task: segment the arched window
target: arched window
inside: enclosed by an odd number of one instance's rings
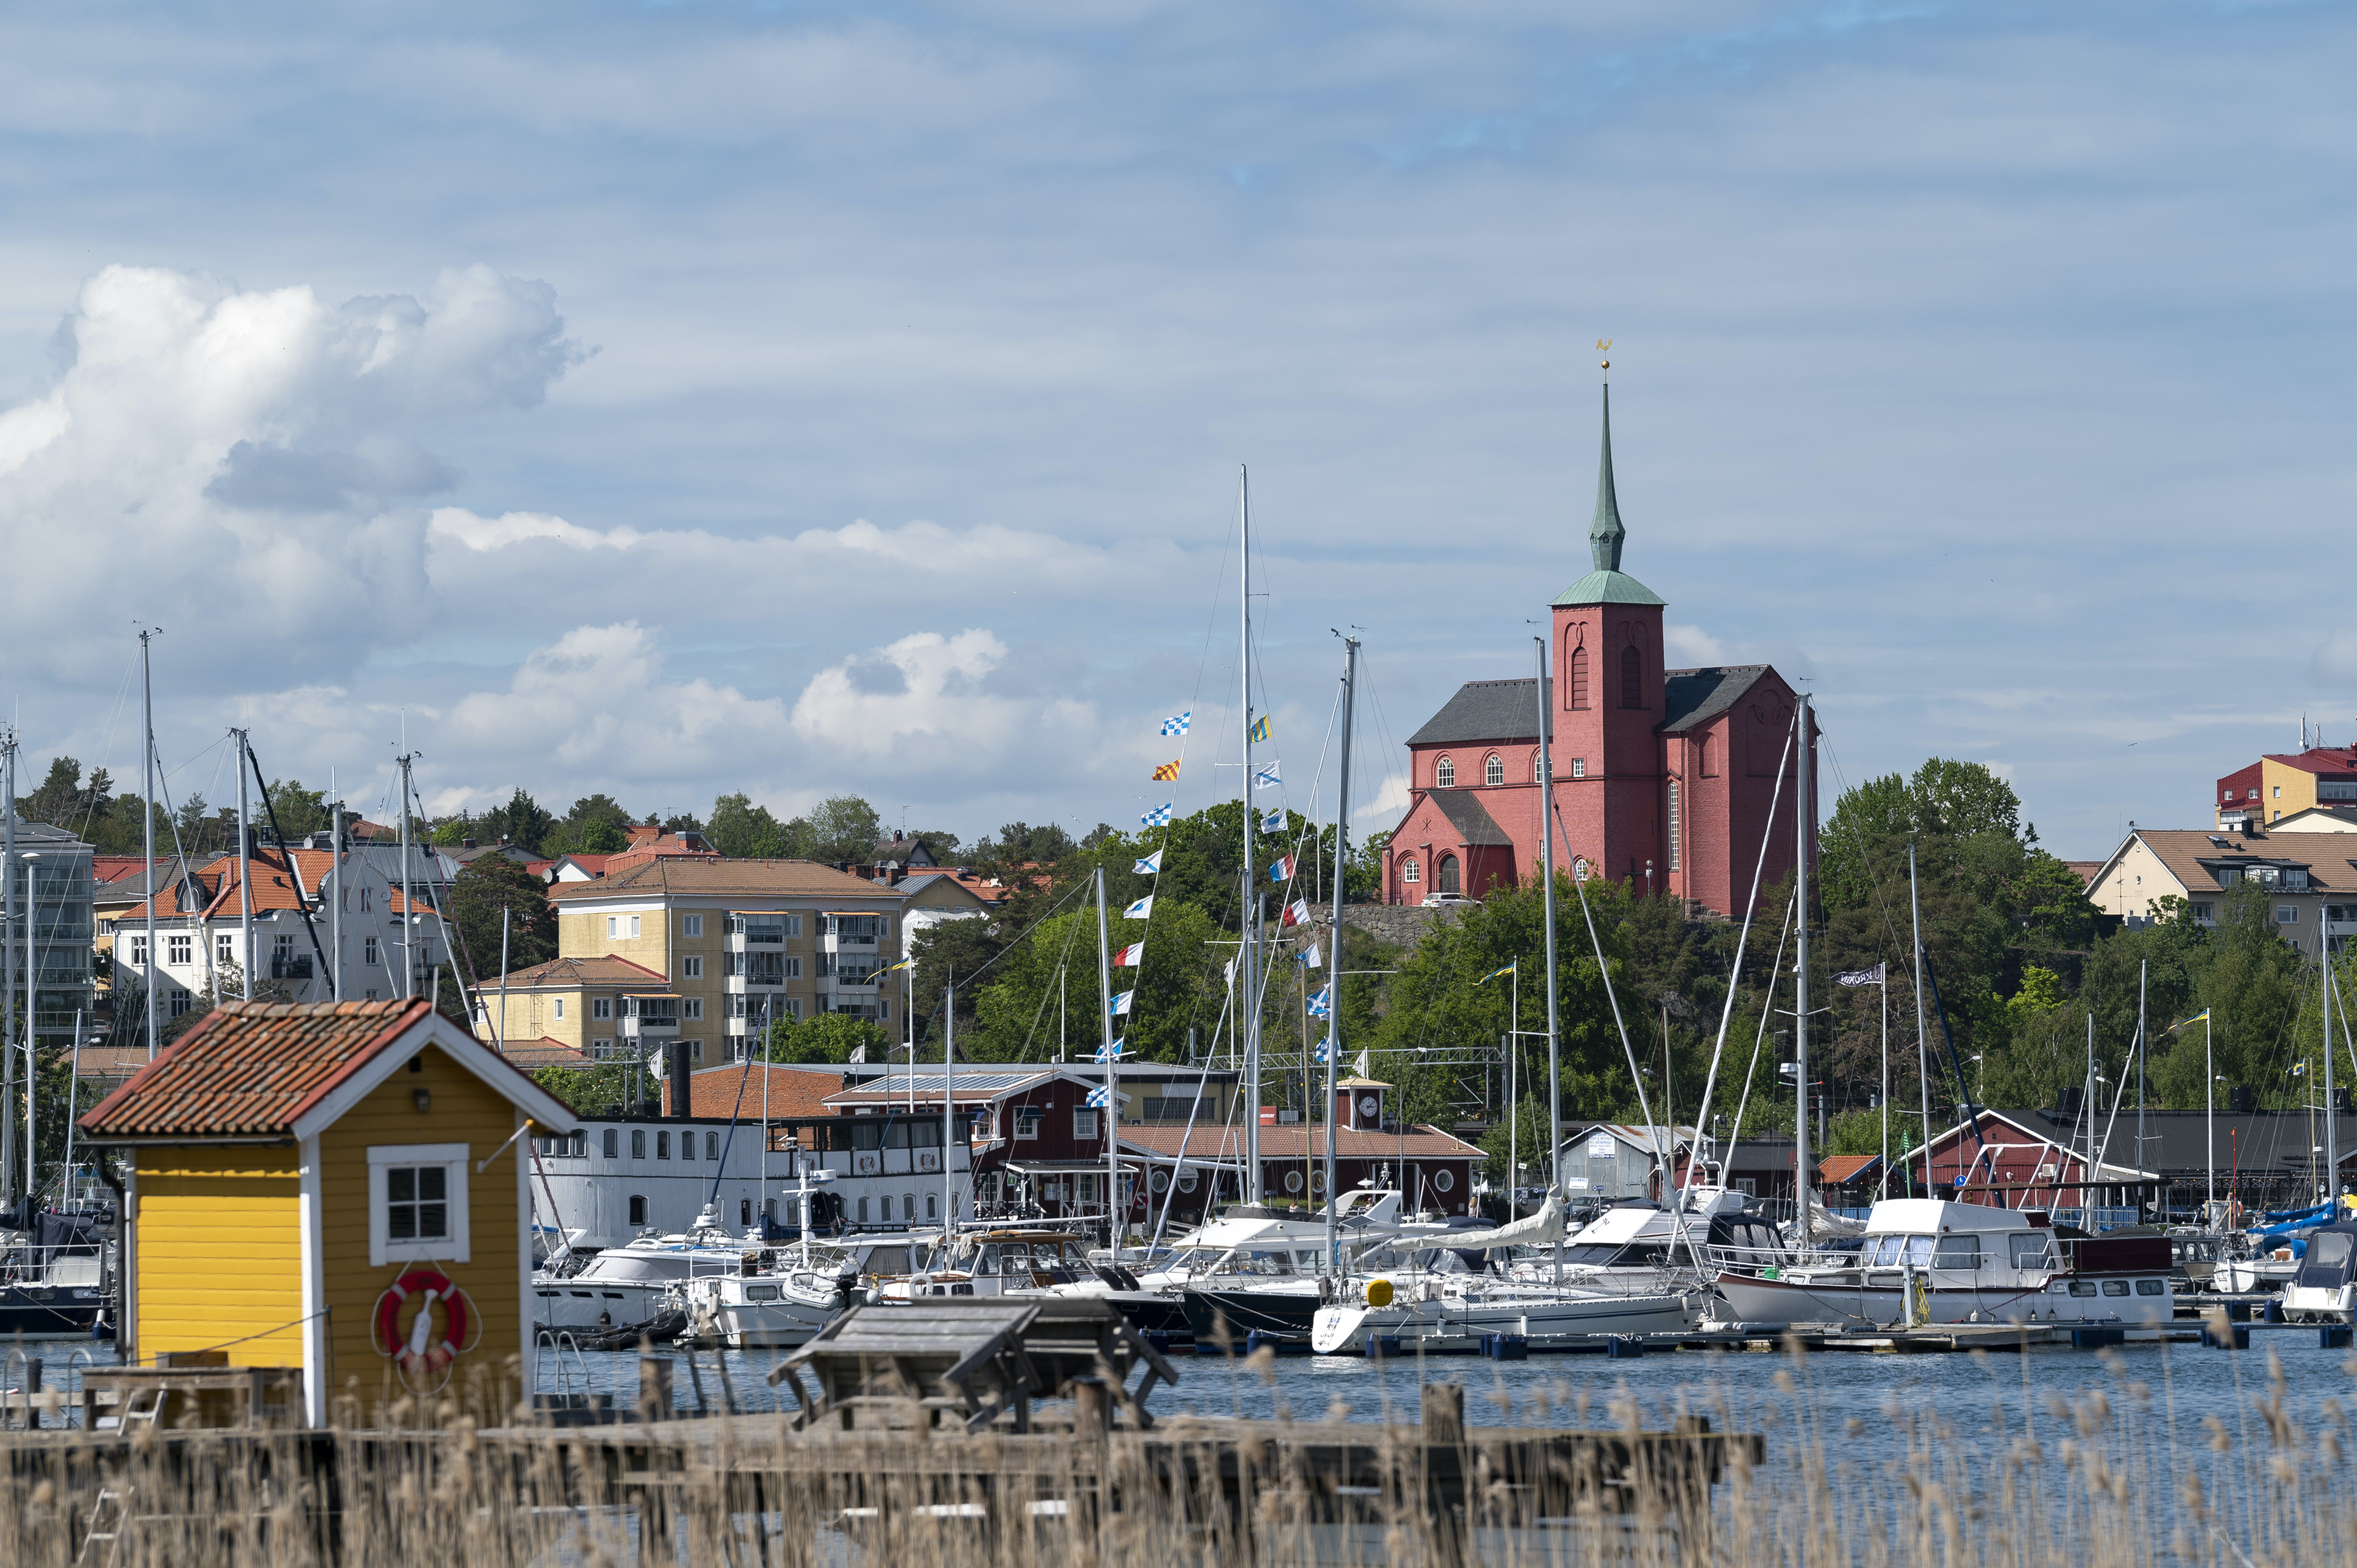
[[[1569,707],[1576,710],[1584,710],[1589,706],[1588,683],[1588,651],[1583,647],[1576,647],[1571,650],[1569,661]]]
[[[1532,782],[1540,783],[1544,781],[1543,763],[1544,757],[1542,753],[1534,749],[1532,755]]]
[[[1437,863],[1438,892],[1445,894],[1457,894],[1460,892],[1458,862],[1454,855],[1443,855]]]
[[[1631,646],[1624,649],[1620,658],[1621,707],[1626,708],[1640,708],[1643,706],[1641,660],[1638,648]]]
[[[1403,860],[1401,864],[1402,881],[1405,885],[1412,886],[1420,885],[1421,875],[1419,863],[1413,855]]]
[[[1438,761],[1436,768],[1435,781],[1437,788],[1447,789],[1455,787],[1455,768],[1451,758],[1444,755]]]
[[[1502,786],[1505,781],[1505,771],[1502,758],[1494,753],[1487,757],[1484,766],[1485,785],[1491,787]]]

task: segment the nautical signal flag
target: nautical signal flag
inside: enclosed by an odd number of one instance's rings
[[[1281,928],[1308,923],[1310,918],[1308,903],[1303,899],[1297,899],[1286,908],[1282,918]]]
[[[1122,918],[1132,919],[1145,919],[1150,918],[1152,908],[1155,901],[1155,895],[1149,895],[1137,900],[1125,909]]]
[[[1310,945],[1299,957],[1304,969],[1314,970],[1319,967],[1321,962],[1320,944],[1313,941]]]
[[[1879,985],[1885,982],[1884,966],[1878,963],[1871,969],[1853,972],[1837,972],[1835,977],[1837,983],[1846,986]]]
[[[1281,884],[1288,881],[1293,877],[1295,867],[1295,856],[1287,855],[1280,857],[1269,866],[1269,875],[1272,882]]]
[[[1102,1086],[1090,1090],[1084,1101],[1086,1108],[1100,1109],[1105,1108],[1109,1103],[1108,1090]]]
[[[1335,1048],[1333,1040],[1330,1035],[1315,1047],[1314,1060],[1319,1064],[1324,1064],[1333,1059]]]
[[[1307,1000],[1307,1010],[1309,1016],[1321,1018],[1329,1017],[1331,1012],[1329,997],[1330,987],[1323,987],[1309,994]]]
[[[1182,759],[1176,759],[1153,768],[1151,779],[1155,781],[1175,781],[1180,777]]]
[[[1167,826],[1170,822],[1175,802],[1167,802],[1162,805],[1148,811],[1141,816],[1141,825],[1146,827]]]
[[[1119,993],[1114,997],[1109,1006],[1109,1016],[1125,1016],[1130,1014],[1135,990],[1131,990]]]
[[[1283,832],[1286,826],[1286,814],[1284,808],[1280,807],[1272,810],[1267,813],[1262,824],[1262,830],[1265,833],[1275,834]]]
[[[1137,967],[1141,965],[1146,944],[1141,941],[1122,948],[1114,957],[1114,963],[1115,967]]]
[[[1125,1038],[1116,1038],[1108,1046],[1102,1046],[1093,1053],[1092,1059],[1100,1062],[1119,1059],[1125,1055]]]
[[[1160,726],[1159,735],[1166,736],[1182,736],[1189,733],[1191,713],[1191,709],[1165,719]]]
[[[1269,716],[1264,715],[1255,721],[1248,732],[1248,740],[1254,743],[1265,743],[1272,739],[1272,732]]]
[[[1150,855],[1135,860],[1132,872],[1135,875],[1158,875],[1161,869],[1162,851],[1157,850]]]
[[[1254,778],[1255,787],[1264,789],[1280,786],[1282,782],[1279,774],[1279,764],[1272,763],[1268,767],[1256,770]]]

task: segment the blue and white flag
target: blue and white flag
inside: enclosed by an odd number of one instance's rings
[[[1120,1059],[1125,1055],[1125,1038],[1117,1038],[1108,1047],[1101,1046],[1093,1055],[1092,1059],[1101,1062]]]
[[[1308,995],[1307,1002],[1308,1015],[1314,1017],[1330,1017],[1329,986],[1321,988]]]
[[[1164,736],[1185,736],[1189,731],[1192,710],[1188,710],[1166,719],[1161,725],[1159,734]]]
[[[1321,951],[1319,944],[1314,941],[1299,956],[1299,961],[1305,969],[1314,971],[1321,966]]]
[[[1279,764],[1273,763],[1267,767],[1257,770],[1254,777],[1255,787],[1263,789],[1279,786],[1282,782],[1279,774]]]
[[[1135,989],[1119,993],[1114,997],[1109,1006],[1109,1016],[1125,1016],[1129,1015],[1135,993]]]
[[[1166,802],[1160,806],[1148,811],[1141,816],[1141,825],[1146,827],[1167,826],[1170,822],[1175,802]]]
[[[1146,919],[1150,917],[1155,899],[1155,895],[1148,895],[1135,901],[1123,911],[1123,918],[1129,919]]]
[[[1087,1108],[1099,1109],[1104,1108],[1109,1104],[1108,1090],[1101,1086],[1091,1090],[1087,1096],[1084,1103]]]
[[[1133,874],[1153,875],[1160,873],[1163,851],[1158,850],[1149,855],[1135,861],[1133,869]]]
[[[1330,1035],[1315,1047],[1314,1061],[1321,1065],[1333,1059],[1334,1052],[1334,1043]]]
[[[1266,815],[1262,825],[1262,831],[1268,834],[1275,834],[1283,832],[1286,827],[1286,814],[1283,806],[1271,810]]]

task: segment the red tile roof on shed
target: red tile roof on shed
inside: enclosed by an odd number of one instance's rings
[[[185,1036],[81,1119],[81,1127],[97,1138],[291,1136],[297,1118],[383,1047],[434,1014],[430,1004],[424,1000],[303,1004],[227,1003],[215,1008]]]

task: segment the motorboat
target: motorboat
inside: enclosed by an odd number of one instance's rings
[[[1492,1335],[1517,1336],[1532,1351],[1591,1344],[1603,1337],[1679,1333],[1690,1328],[1703,1315],[1708,1293],[1700,1289],[1588,1290],[1523,1283],[1478,1273],[1425,1271],[1401,1284],[1380,1276],[1355,1287],[1355,1296],[1320,1308],[1314,1316],[1310,1348],[1318,1354],[1362,1353],[1370,1337],[1395,1340],[1398,1354],[1479,1353]]]
[[[1577,1288],[1639,1292],[1659,1289],[1668,1278],[1692,1284],[1707,1283],[1706,1250],[1713,1223],[1721,1216],[1743,1216],[1749,1200],[1743,1194],[1715,1187],[1694,1188],[1676,1209],[1640,1200],[1609,1207],[1581,1229],[1555,1245],[1516,1248],[1505,1273],[1517,1283],[1564,1285]],[[1768,1220],[1757,1222],[1771,1233]]]
[[[2192,1229],[2173,1229],[2168,1232],[2172,1255],[2173,1268],[2180,1295],[2213,1287],[2223,1251],[2223,1239],[2212,1232]]]
[[[2357,1222],[2326,1225],[2310,1233],[2297,1272],[2283,1286],[2281,1312],[2287,1321],[2304,1323],[2345,1324],[2352,1321],[2352,1306],[2357,1305],[2357,1286],[2352,1286],[2352,1273],[2357,1272]]]
[[[1975,1322],[2165,1325],[2174,1315],[2175,1297],[2169,1242],[2165,1237],[2066,1238],[2058,1236],[2043,1213],[1925,1198],[1885,1199],[1873,1206],[1857,1251],[1835,1257],[1762,1264],[1749,1259],[1726,1257],[1714,1283],[1736,1321],[1747,1324],[1831,1324],[1853,1329]]]
[[[1310,1340],[1318,1311],[1337,1299],[1341,1286],[1326,1256],[1327,1230],[1323,1216],[1301,1219],[1240,1207],[1181,1240],[1158,1268],[1136,1276],[1145,1291],[1175,1292],[1182,1306],[1187,1332],[1196,1343],[1244,1343],[1254,1332],[1292,1345]],[[1403,1194],[1395,1190],[1362,1188],[1339,1195],[1336,1230],[1343,1271],[1374,1269],[1406,1262],[1387,1251],[1405,1240],[1443,1237],[1452,1230],[1448,1222],[1401,1217]]]
[[[116,1271],[116,1242],[102,1232],[99,1220],[88,1214],[40,1212],[29,1217],[30,1229],[14,1232],[0,1251],[0,1337],[44,1338],[89,1336],[113,1293]]]

